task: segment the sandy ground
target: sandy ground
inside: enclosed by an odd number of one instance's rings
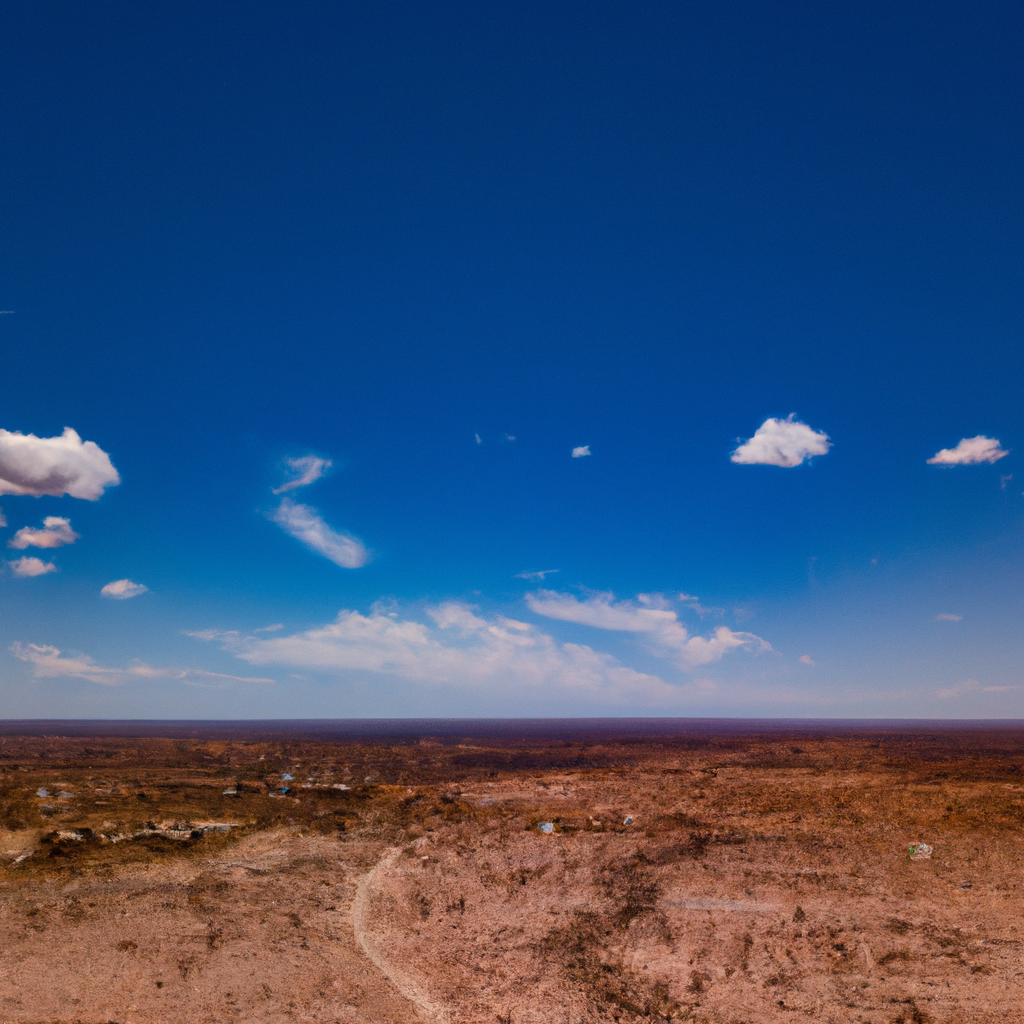
[[[380,847],[276,830],[245,839],[223,858],[122,872],[110,879],[85,878],[68,883],[44,882],[4,893],[0,921],[4,952],[0,966],[0,1020],[7,1022],[123,1022],[127,1024],[194,1022],[358,1021],[402,1024],[419,1020],[413,1007],[363,953],[352,928],[352,908],[359,880],[380,856]]]

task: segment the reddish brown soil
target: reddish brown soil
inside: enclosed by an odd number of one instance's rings
[[[65,1024],[250,1021],[489,1022],[592,1024],[599,1021],[688,1020],[732,1024],[803,1020],[912,1024],[1024,1020],[1024,933],[1020,879],[1024,850],[1024,735],[948,733],[740,736],[575,743],[378,743],[5,739],[0,755],[0,1021]],[[230,832],[161,833],[145,825],[231,823]],[[907,845],[924,840],[934,848],[930,860],[913,861]]]

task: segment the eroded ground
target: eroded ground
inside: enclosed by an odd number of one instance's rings
[[[424,1021],[584,1024],[601,1021],[686,1020],[731,1024],[805,1020],[845,1022],[1018,1022],[1024,1018],[1024,919],[1020,878],[1024,855],[1024,734],[948,732],[846,735],[690,736],[639,741],[498,741],[362,743],[6,738],[0,744],[0,1020],[13,1022]],[[933,847],[931,859],[911,860],[907,846],[923,840]]]

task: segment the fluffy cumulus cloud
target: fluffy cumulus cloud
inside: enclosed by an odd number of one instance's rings
[[[273,679],[261,677],[244,677],[210,672],[199,669],[157,669],[140,662],[134,662],[125,668],[99,666],[88,656],[65,656],[56,646],[16,643],[10,648],[16,657],[32,666],[33,676],[38,679],[76,678],[107,686],[117,686],[142,679],[164,679],[209,686],[227,685],[232,682],[251,683],[274,683]]]
[[[58,567],[52,562],[45,562],[38,557],[26,556],[9,562],[13,575],[20,577],[35,577],[56,572]]]
[[[734,631],[721,625],[708,636],[691,636],[669,601],[659,595],[639,595],[636,601],[616,601],[611,593],[594,594],[582,600],[573,595],[552,591],[541,591],[527,595],[527,603],[532,612],[546,617],[612,631],[625,632],[642,635],[653,653],[671,656],[681,668],[688,668],[720,660],[730,649],[743,648],[758,652],[771,650],[770,645],[761,638],[751,633]]]
[[[981,435],[962,439],[956,447],[951,449],[941,449],[931,458],[927,460],[928,464],[948,466],[987,463],[994,463],[1009,454],[1009,451],[1002,448],[999,440]]]
[[[92,441],[83,441],[75,430],[67,426],[61,436],[46,438],[0,429],[0,494],[40,496],[68,496],[88,500],[97,500],[107,487],[119,484],[120,478],[108,455]]]
[[[224,649],[254,666],[280,666],[295,670],[351,677],[366,674],[394,677],[427,688],[456,688],[468,693],[541,694],[546,698],[578,697],[614,706],[636,704],[651,706],[678,704],[685,692],[655,676],[625,667],[614,658],[582,644],[562,643],[532,624],[500,616],[484,617],[473,607],[459,602],[451,602],[427,608],[418,619],[379,605],[366,614],[345,609],[329,624],[294,634],[275,636],[209,631],[191,634],[200,639],[219,642]]]
[[[8,547],[23,550],[29,547],[49,549],[72,544],[81,536],[71,529],[70,519],[53,516],[44,517],[42,530],[25,527],[18,530],[12,539],[8,540]]]
[[[588,457],[592,454],[589,445],[585,445],[572,448],[572,458]]]
[[[731,455],[731,461],[740,464],[760,464],[791,468],[814,456],[826,454],[832,445],[827,434],[813,430],[810,426],[795,419],[795,413],[785,419],[769,418],[757,429],[754,436],[735,449]]]
[[[323,476],[324,472],[332,466],[332,461],[311,455],[295,458],[285,460],[289,470],[290,478],[278,488],[274,489],[272,493],[277,495],[312,484]]]
[[[108,598],[118,600],[124,600],[136,597],[148,591],[147,586],[133,582],[129,579],[120,579],[107,584],[101,590],[101,595]]]
[[[358,568],[369,562],[369,553],[363,543],[353,536],[333,530],[313,508],[285,498],[276,510],[270,514],[270,518],[292,536],[338,565],[347,568]]]

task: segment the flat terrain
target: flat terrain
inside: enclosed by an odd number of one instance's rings
[[[756,733],[679,730],[673,735],[497,736],[312,737],[204,736],[2,736],[0,744],[0,1021],[57,1024],[311,1021],[591,1024],[602,1021],[794,1022],[1020,1022],[1024,1003],[1024,731],[1009,729],[795,729]],[[912,859],[908,846],[924,841],[932,856]]]

